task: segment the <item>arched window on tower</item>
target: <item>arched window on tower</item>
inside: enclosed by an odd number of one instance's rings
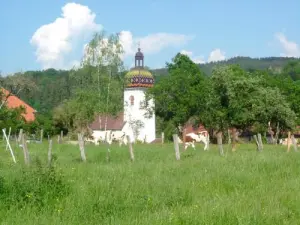
[[[133,106],[134,104],[134,96],[131,95],[129,99],[130,99],[130,105]]]

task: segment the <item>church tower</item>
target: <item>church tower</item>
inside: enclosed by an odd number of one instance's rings
[[[145,140],[148,144],[156,139],[156,134],[155,115],[153,112],[150,116],[145,107],[149,107],[154,108],[154,102],[151,98],[147,103],[145,100],[145,93],[147,89],[153,87],[154,83],[154,78],[150,72],[144,68],[144,56],[139,47],[138,51],[135,55],[135,67],[130,70],[125,76],[126,85],[124,92],[124,119],[128,124],[135,140]]]

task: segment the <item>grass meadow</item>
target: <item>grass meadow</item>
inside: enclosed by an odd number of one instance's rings
[[[128,147],[111,146],[111,162],[106,161],[106,145],[95,146],[86,144],[87,163],[81,163],[79,146],[53,143],[54,162],[52,167],[47,167],[47,156],[48,144],[45,140],[44,144],[28,144],[31,162],[29,166],[24,165],[22,149],[12,144],[18,164],[13,164],[9,151],[5,151],[5,143],[0,143],[0,224],[41,224],[53,225],[60,224],[67,225],[98,224],[155,225],[182,224],[233,225],[237,224],[286,225],[300,224],[300,153],[294,152],[286,153],[286,147],[265,145],[263,152],[258,153],[255,146],[250,144],[239,145],[237,152],[228,151],[228,146],[224,145],[227,152],[225,157],[219,157],[217,146],[211,145],[209,151],[203,151],[203,145],[199,144],[196,151],[191,148],[181,154],[181,161],[176,161],[172,142],[163,146],[159,144],[147,145],[138,144],[134,146],[135,162],[130,161]]]

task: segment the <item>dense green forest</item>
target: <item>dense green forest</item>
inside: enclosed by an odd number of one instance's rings
[[[34,108],[41,113],[47,113],[60,104],[63,100],[68,99],[71,95],[72,83],[72,79],[70,79],[70,71],[63,70],[47,69],[48,70],[36,71],[28,71],[24,72],[24,75],[34,82],[37,88],[20,92],[18,96]],[[280,73],[289,62],[297,61],[298,59],[294,58],[278,57],[259,58],[241,57],[236,57],[224,61],[202,64],[198,64],[202,72],[207,75],[211,75],[211,72],[214,67],[220,65],[228,65],[237,64],[241,66],[241,68],[247,71],[260,70],[268,70],[275,73]],[[168,75],[168,71],[166,67],[161,69],[151,70],[156,79],[157,83],[162,76]],[[126,71],[120,75],[123,76],[126,72]],[[300,75],[300,67],[299,69],[299,77]],[[5,84],[5,77],[3,77],[4,81]]]
[[[216,62],[212,62],[203,64],[199,64],[200,69],[207,75],[211,75],[212,71],[213,68],[217,65],[229,65],[236,64],[240,65],[242,69],[249,71],[256,70],[270,70],[276,73],[280,73],[286,64],[291,61],[295,61],[299,60],[298,58],[288,57],[272,57],[258,58],[244,57],[238,56],[240,57],[235,57],[225,60]],[[168,73],[167,69],[166,68],[163,68],[159,69],[153,70],[153,73],[159,75],[167,75]]]

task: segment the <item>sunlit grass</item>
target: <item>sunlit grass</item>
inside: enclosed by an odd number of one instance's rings
[[[24,164],[22,149],[13,144],[17,162],[16,166],[12,161],[9,151],[5,151],[5,144],[1,143],[0,160],[0,189],[0,224],[131,224],[155,225],[175,224],[272,224],[299,224],[300,218],[300,194],[299,190],[300,180],[300,153],[291,152],[286,154],[286,147],[266,145],[263,152],[258,153],[254,145],[240,145],[237,152],[231,153],[225,144],[226,156],[220,158],[216,146],[211,146],[209,151],[203,151],[203,145],[198,145],[195,152],[192,148],[181,154],[181,160],[176,162],[173,144],[159,145],[134,145],[135,161],[131,163],[127,147],[111,146],[111,162],[106,161],[106,145],[95,146],[91,145],[86,146],[87,162],[82,164],[78,146],[72,145],[59,145],[54,142],[53,151],[56,159],[54,163],[55,171],[49,172],[47,168],[47,154],[48,146],[46,142],[43,144],[28,144],[31,163],[28,169]],[[36,160],[36,156],[44,167],[40,167]],[[36,200],[19,200],[32,198]],[[32,192],[37,196],[29,196]]]

